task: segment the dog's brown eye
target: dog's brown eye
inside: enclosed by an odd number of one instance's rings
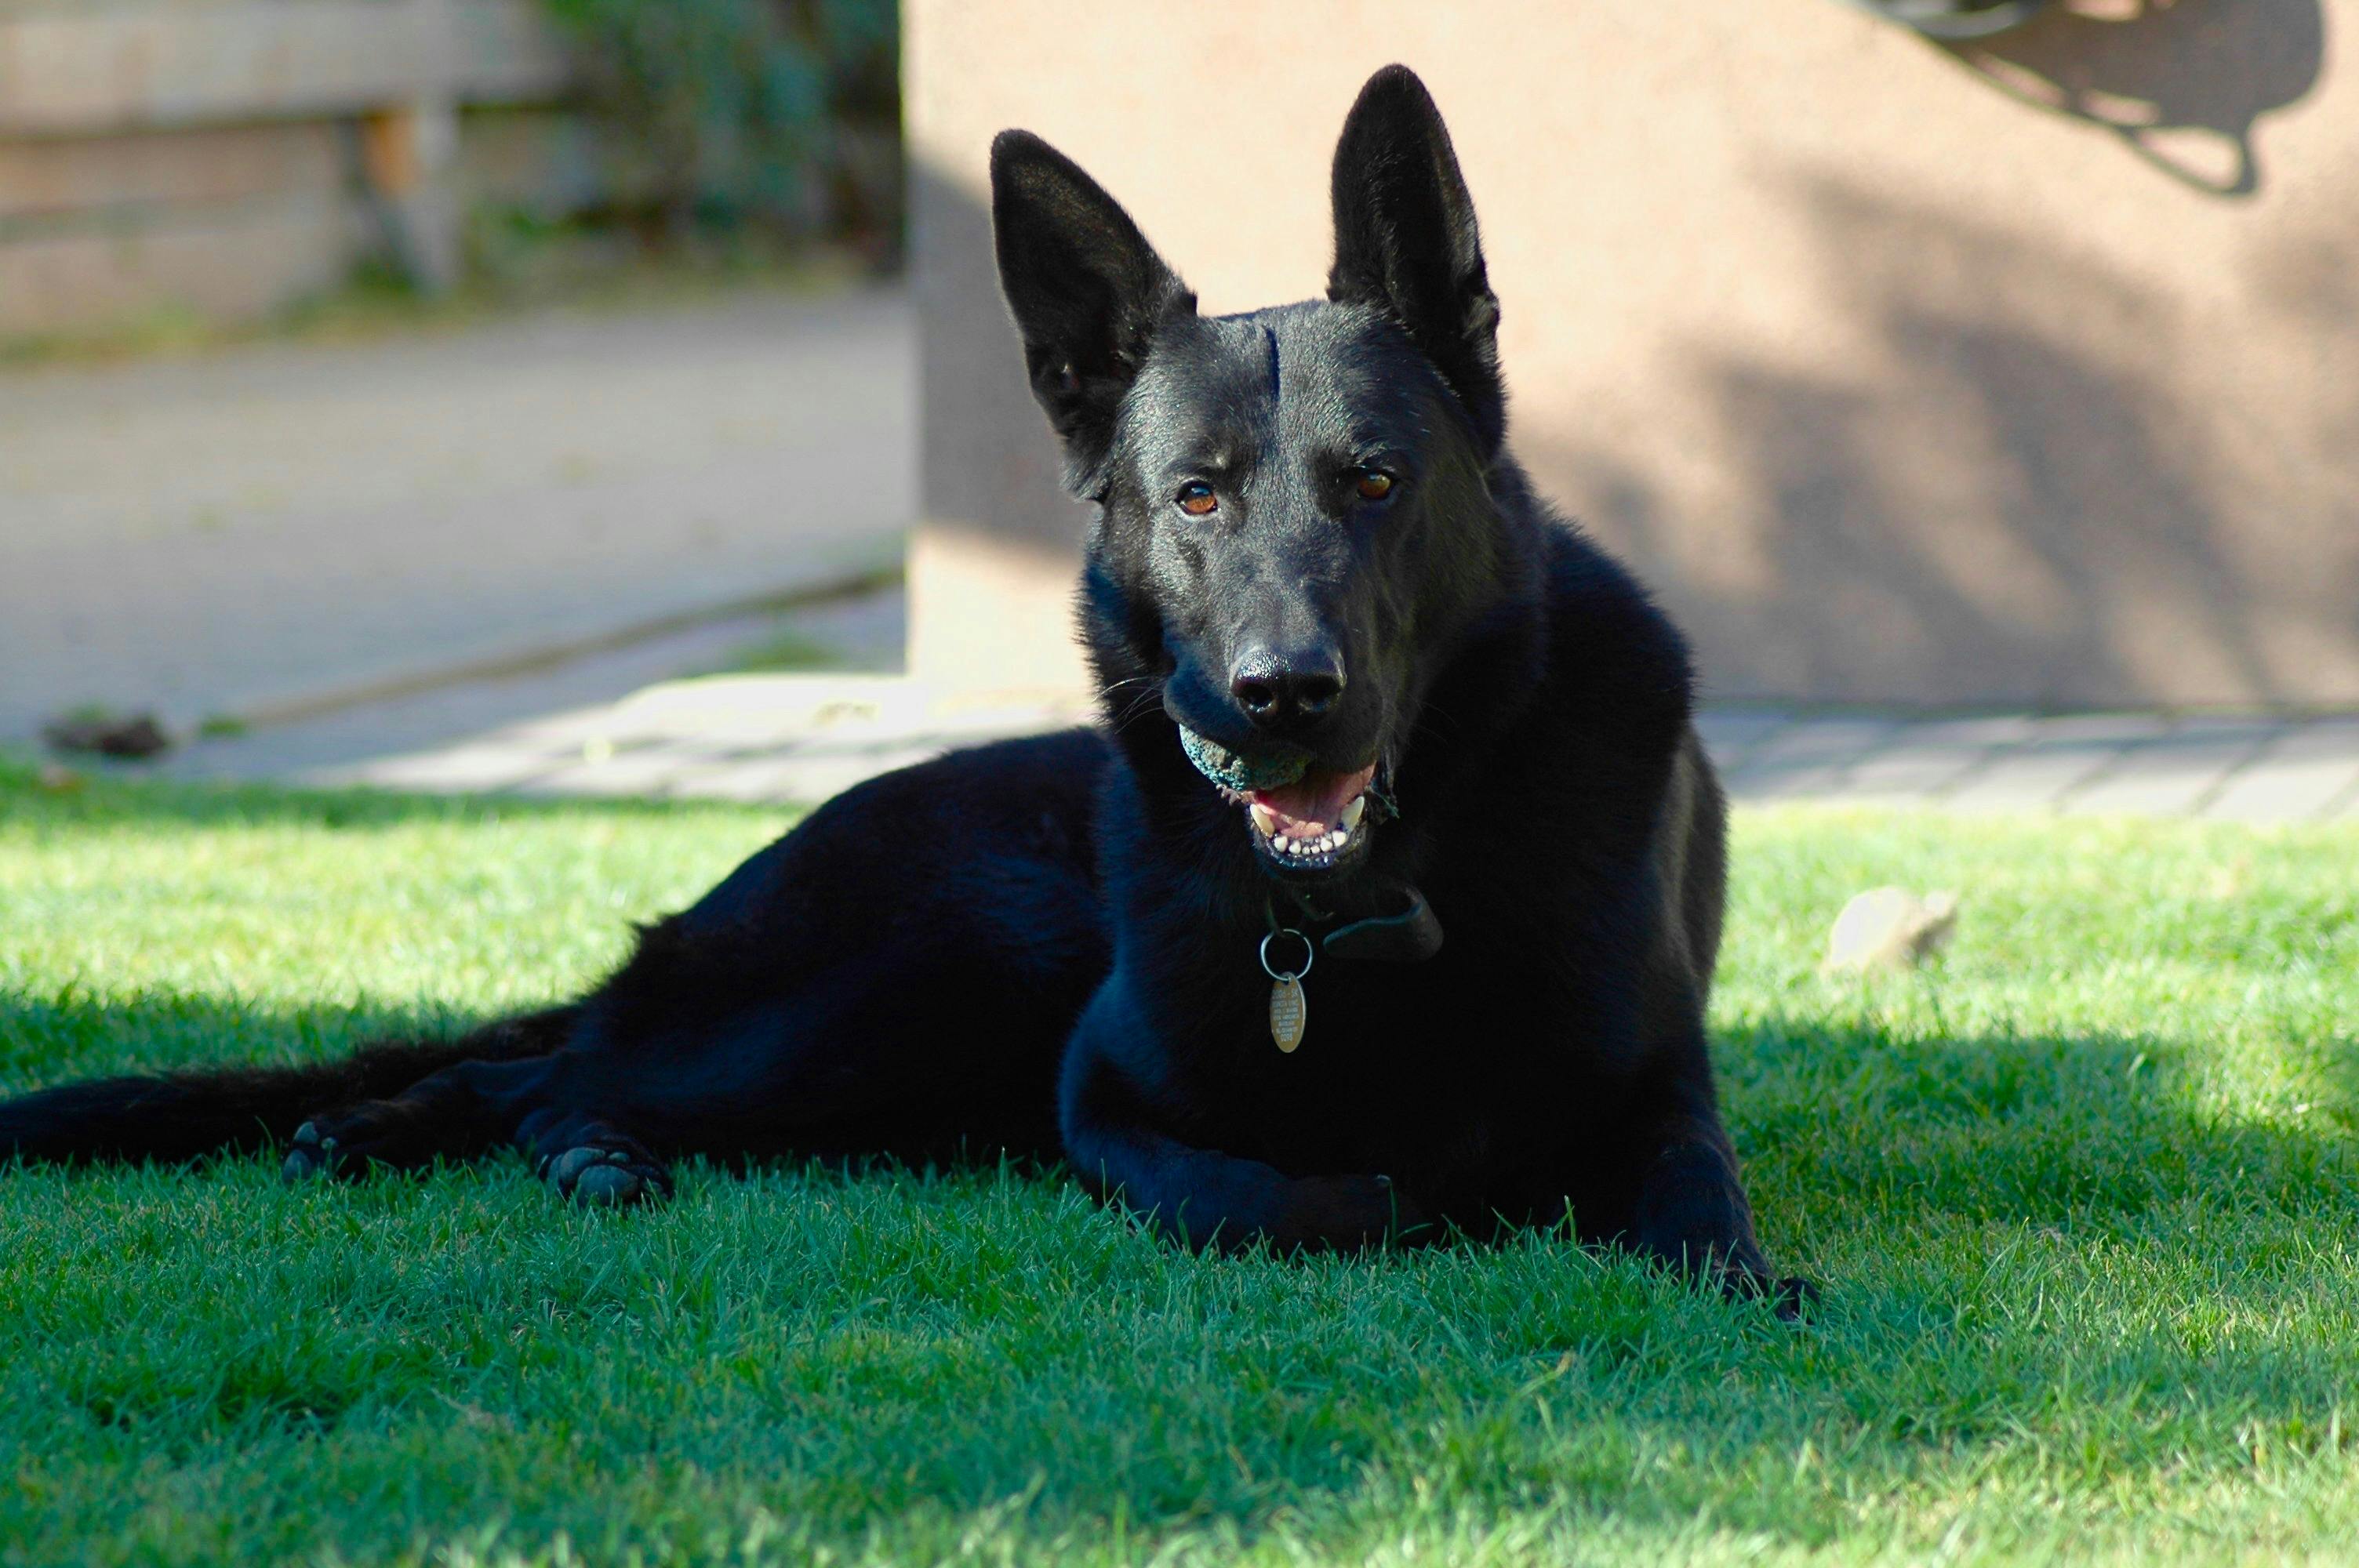
[[[1373,502],[1385,499],[1394,488],[1395,481],[1391,475],[1374,470],[1364,470],[1359,471],[1354,490],[1361,499]]]
[[[1180,510],[1192,516],[1205,516],[1215,511],[1219,503],[1212,488],[1202,481],[1190,481],[1181,487],[1176,499]]]

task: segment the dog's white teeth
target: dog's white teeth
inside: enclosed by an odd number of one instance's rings
[[[1295,831],[1282,834],[1274,831],[1276,818],[1265,823],[1261,808],[1255,807],[1254,822],[1264,834],[1269,851],[1280,856],[1297,860],[1309,860],[1334,855],[1348,845],[1352,836],[1350,827],[1342,824],[1317,835],[1302,832],[1299,824]]]
[[[1272,853],[1299,860],[1332,856],[1346,847],[1365,815],[1365,795],[1355,797],[1340,809],[1332,825],[1288,823],[1288,832],[1279,832],[1281,819],[1271,807],[1249,802],[1249,816],[1255,827]]]

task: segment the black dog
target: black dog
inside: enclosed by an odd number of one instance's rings
[[[569,1196],[614,1202],[669,1189],[668,1158],[1038,1152],[1192,1245],[1324,1248],[1555,1219],[1741,1288],[1774,1287],[1716,1109],[1703,1020],[1723,909],[1724,803],[1690,724],[1690,671],[1681,639],[1627,574],[1547,510],[1506,451],[1496,319],[1471,202],[1440,118],[1418,79],[1397,66],[1371,80],[1349,116],[1333,163],[1335,254],[1326,300],[1208,319],[1124,211],[1076,166],[1028,134],[1003,134],[991,159],[998,263],[1034,389],[1065,448],[1071,488],[1099,506],[1082,593],[1083,632],[1105,695],[1103,728],[978,748],[877,779],[833,800],[685,912],[654,925],[615,976],[582,1000],[442,1043],[379,1045],[334,1065],[72,1084],[0,1106],[0,1155],[175,1158],[275,1140],[292,1175],[405,1167],[520,1146]]]

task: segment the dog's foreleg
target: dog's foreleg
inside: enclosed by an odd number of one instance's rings
[[[1291,1176],[1264,1162],[1190,1145],[1155,1126],[1144,1099],[1113,1065],[1078,1041],[1067,1065],[1060,1107],[1066,1156],[1092,1192],[1139,1217],[1159,1233],[1194,1249],[1240,1250],[1263,1241],[1282,1251],[1355,1249],[1431,1231],[1430,1217],[1381,1173]]]
[[[1697,1120],[1675,1121],[1649,1140],[1631,1238],[1636,1249],[1690,1272],[1767,1275],[1767,1265],[1756,1237],[1750,1206],[1725,1138],[1715,1124]]]
[[[1700,1094],[1691,1083],[1678,1083],[1637,1120],[1631,1150],[1640,1170],[1635,1210],[1625,1239],[1636,1250],[1736,1295],[1763,1296],[1774,1301],[1782,1315],[1791,1315],[1816,1294],[1807,1281],[1777,1278],[1770,1269],[1756,1235],[1753,1215],[1733,1148],[1711,1103],[1708,1084]]]
[[[282,1171],[290,1180],[322,1175],[357,1176],[372,1170],[421,1170],[438,1162],[474,1159],[496,1146],[515,1122],[511,1104],[546,1079],[548,1056],[503,1061],[465,1061],[426,1076],[393,1096],[316,1111],[292,1135]]]
[[[1074,1140],[1072,1157],[1086,1186],[1140,1218],[1158,1233],[1193,1249],[1237,1251],[1265,1241],[1280,1252],[1361,1249],[1427,1229],[1426,1216],[1382,1174],[1291,1177],[1263,1162],[1189,1146],[1144,1130],[1099,1128]]]

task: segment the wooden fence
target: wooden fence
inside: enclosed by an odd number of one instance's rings
[[[570,63],[533,0],[0,0],[0,340],[80,330],[169,309],[216,319],[254,316],[342,278],[362,254],[386,254],[429,287],[449,283],[460,265],[460,216],[470,200],[491,199],[560,206],[586,198],[598,178],[582,124],[563,111]]]

